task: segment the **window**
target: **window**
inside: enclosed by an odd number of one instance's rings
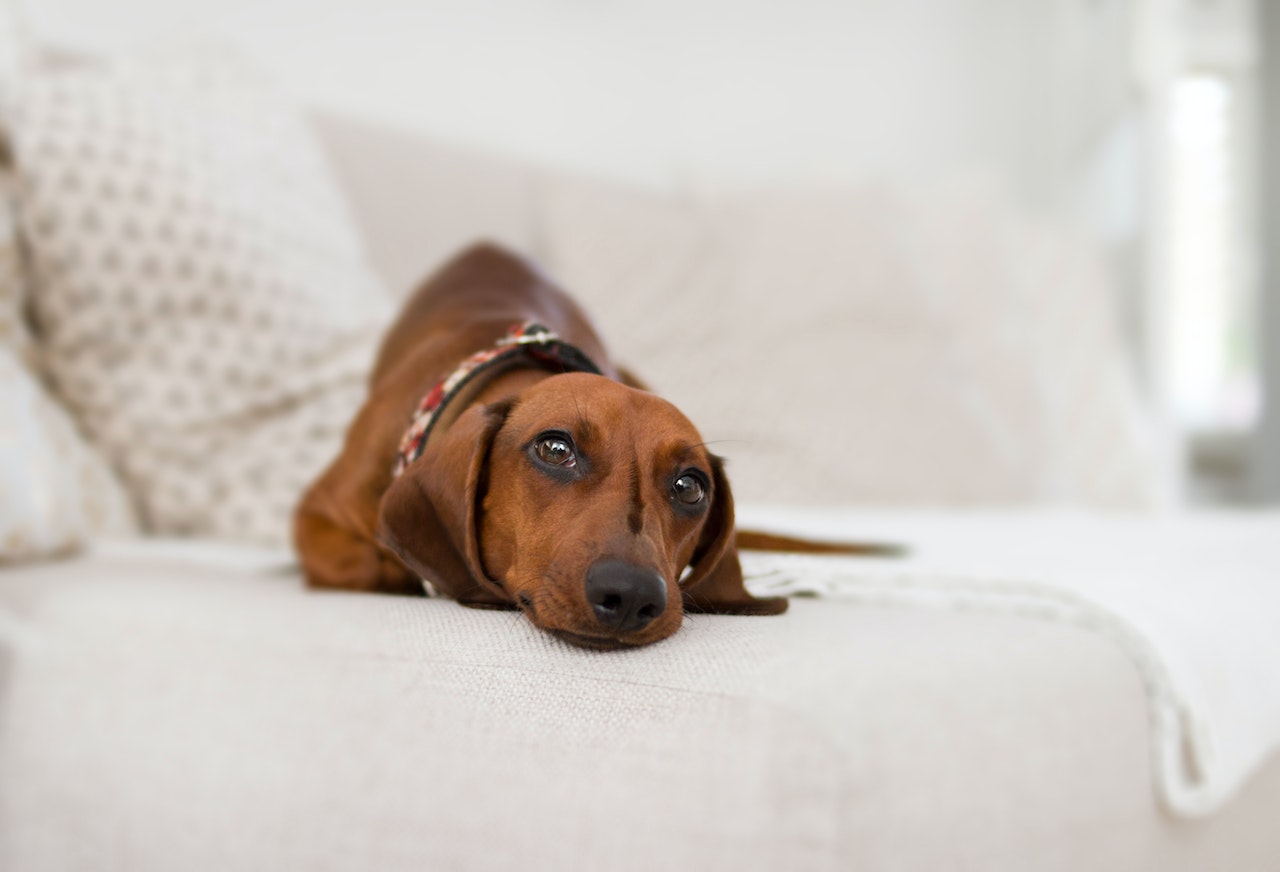
[[[1173,82],[1169,118],[1170,223],[1169,228],[1169,372],[1174,410],[1184,428],[1193,433],[1248,432],[1256,423],[1260,406],[1252,246],[1251,202],[1246,187],[1248,172],[1248,126],[1247,83],[1227,72],[1199,71],[1182,75]]]

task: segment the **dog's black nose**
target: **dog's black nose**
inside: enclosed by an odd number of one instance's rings
[[[601,625],[620,632],[635,632],[646,626],[665,610],[667,595],[665,579],[655,571],[615,560],[606,559],[595,562],[587,572],[585,587],[586,597]]]

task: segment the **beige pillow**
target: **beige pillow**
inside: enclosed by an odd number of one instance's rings
[[[881,187],[678,199],[556,179],[547,182],[540,198],[549,271],[583,299],[622,358],[689,414],[718,452],[730,458],[737,496],[751,500],[838,504],[989,504],[1065,502],[1115,506],[1147,506],[1158,488],[1142,419],[1128,382],[1112,319],[1107,287],[1091,258],[1059,234],[1019,219],[989,189],[967,188],[911,195]]]
[[[137,528],[126,493],[103,459],[82,440],[69,416],[46,391],[27,364],[35,362],[35,350],[23,316],[25,282],[12,218],[8,170],[0,166],[0,496],[0,562],[34,558],[72,550],[96,535],[131,534]]]
[[[30,71],[19,83],[12,127],[24,226],[37,282],[32,307],[51,379],[85,431],[122,473],[151,530],[276,543],[287,541],[290,512],[302,489],[337,452],[344,431],[364,395],[364,378],[389,310],[317,145],[296,108],[243,63],[224,57],[193,57]]]
[[[81,439],[67,413],[45,392],[33,374],[21,364],[12,348],[0,347],[0,494],[0,563],[70,552],[98,535],[125,535],[137,532],[126,494],[102,458]]]

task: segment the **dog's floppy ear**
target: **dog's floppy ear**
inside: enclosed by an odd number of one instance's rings
[[[399,557],[408,568],[450,596],[467,604],[499,606],[508,600],[500,585],[487,577],[480,559],[477,509],[483,497],[484,479],[492,442],[509,409],[506,403],[469,408],[444,432],[429,442],[421,457],[409,465],[391,485],[381,500],[377,538],[381,544]]]
[[[697,548],[690,563],[691,572],[682,584],[685,611],[732,614],[778,614],[787,610],[788,602],[785,598],[755,598],[746,591],[735,541],[735,525],[733,497],[720,458],[712,456],[711,461],[713,476],[712,505]]]

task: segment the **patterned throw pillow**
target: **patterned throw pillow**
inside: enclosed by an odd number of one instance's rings
[[[320,151],[296,109],[242,64],[219,57],[30,71],[16,94],[12,129],[23,227],[32,256],[36,284],[32,307],[47,371],[83,429],[122,473],[150,530],[272,543],[287,542],[290,511],[304,487],[336,453],[346,426],[363,398],[365,376],[389,312],[388,297],[375,279]]]
[[[137,529],[127,495],[103,459],[82,440],[69,416],[46,392],[28,365],[34,362],[36,352],[23,318],[23,271],[12,217],[8,167],[0,167],[0,498],[0,563],[62,553],[81,545],[94,535],[128,534]]]

